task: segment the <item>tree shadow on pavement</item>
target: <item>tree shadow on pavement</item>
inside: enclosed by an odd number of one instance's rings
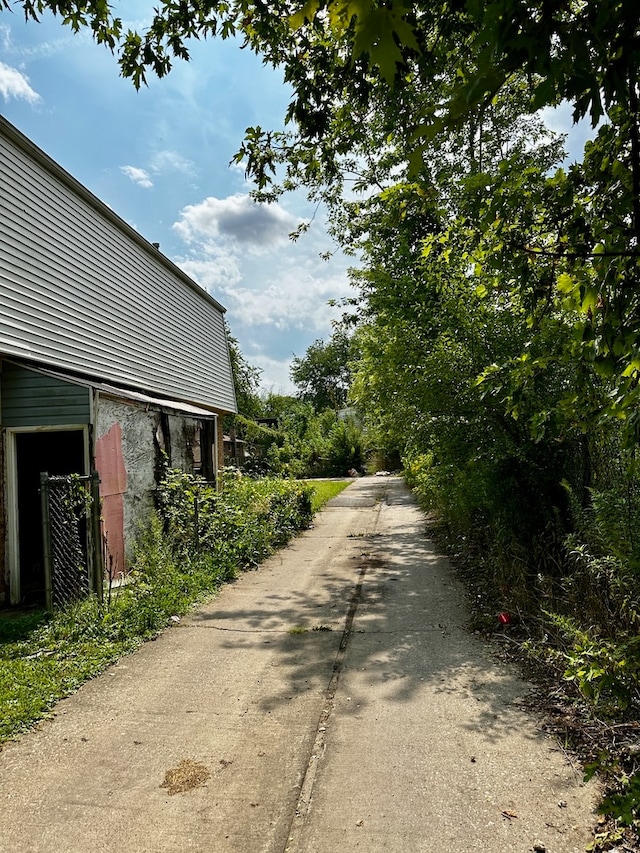
[[[348,684],[349,702],[342,710],[356,715],[373,703],[382,708],[421,699],[426,714],[445,697],[445,709],[465,707],[465,715],[456,724],[489,739],[497,739],[520,725],[519,702],[529,688],[514,670],[493,659],[484,641],[467,630],[468,613],[463,589],[455,578],[446,559],[437,554],[434,544],[426,537],[424,519],[404,485],[395,478],[373,488],[375,495],[384,494],[383,521],[378,530],[352,537],[339,572],[331,566],[313,571],[315,586],[305,583],[281,593],[269,588],[269,577],[264,577],[264,595],[252,607],[243,608],[236,597],[233,607],[217,607],[198,617],[230,635],[224,645],[229,652],[243,647],[262,648],[278,674],[271,688],[263,683],[258,705],[270,713],[295,696],[311,689],[341,699],[343,687]],[[342,505],[328,508],[327,513],[344,511]]]

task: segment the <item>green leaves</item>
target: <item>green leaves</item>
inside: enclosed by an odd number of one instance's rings
[[[384,80],[391,84],[394,80],[398,67],[406,62],[403,49],[420,50],[415,31],[405,18],[407,8],[402,4],[392,3],[380,6],[370,0],[334,0],[326,5],[329,27],[336,40],[341,41],[345,33],[351,33],[351,43],[352,61],[364,58],[370,66],[378,68]],[[289,18],[291,25],[295,30],[315,22],[320,12],[325,10],[325,4],[315,0],[308,0],[302,8]]]
[[[346,406],[350,382],[350,370],[349,366],[351,343],[349,335],[343,329],[336,329],[328,342],[317,340],[308,347],[304,357],[294,357],[290,371],[291,379],[298,388],[301,399],[311,402],[316,412],[321,412],[327,409],[336,411]]]
[[[308,23],[312,23],[316,15],[324,5],[318,0],[307,0],[307,2],[295,13],[289,17],[290,24],[294,29],[298,29]]]
[[[419,46],[413,29],[405,20],[402,12],[393,6],[389,7],[372,8],[373,4],[366,4],[367,8],[357,13],[353,45],[354,57],[368,56],[372,65],[378,67],[383,78],[390,84],[394,81],[398,67],[404,64],[405,54],[399,45],[419,52]],[[353,5],[366,5],[358,3]]]

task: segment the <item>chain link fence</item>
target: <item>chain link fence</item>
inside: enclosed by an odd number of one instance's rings
[[[46,473],[41,473],[41,490],[46,598],[47,609],[51,610],[62,607],[86,596],[92,591],[101,597],[103,568],[102,542],[100,528],[100,512],[99,479],[97,471],[87,476],[75,475],[51,476]]]

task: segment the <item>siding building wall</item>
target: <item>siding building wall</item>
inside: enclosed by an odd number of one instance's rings
[[[0,116],[0,454],[0,552],[5,558],[0,570],[0,604],[41,600],[43,591],[42,544],[39,481],[41,471],[54,475],[99,473],[101,484],[102,535],[107,571],[113,579],[125,573],[135,535],[152,510],[157,478],[164,462],[215,480],[223,443],[217,415],[237,411],[223,307],[160,252]]]
[[[91,193],[0,116],[0,350],[4,354],[93,377],[221,411],[236,411],[236,402],[221,305]]]

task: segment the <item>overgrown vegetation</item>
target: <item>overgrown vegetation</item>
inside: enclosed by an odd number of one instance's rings
[[[225,417],[225,431],[241,441],[245,454],[240,460],[229,457],[227,462],[238,466],[245,472],[255,475],[272,475],[295,478],[342,477],[353,471],[360,473],[375,465],[362,425],[354,410],[346,409],[352,344],[351,337],[342,329],[337,329],[329,342],[315,341],[301,358],[295,356],[290,375],[299,392],[297,396],[261,392],[259,388],[260,371],[250,365],[243,356],[236,341],[231,339],[232,362],[237,393],[239,415]]]
[[[224,488],[218,493],[200,479],[170,470],[159,489],[159,511],[137,541],[128,584],[111,589],[102,604],[94,597],[78,602],[48,618],[43,612],[0,615],[0,742],[7,740],[43,717],[56,701],[158,632],[196,603],[215,593],[218,587],[244,569],[254,566],[309,524],[313,513],[348,483],[315,484],[271,479],[255,480],[232,473],[224,478]]]
[[[278,421],[278,428],[257,430],[251,422],[237,416],[238,430],[247,443],[250,455],[242,467],[250,473],[267,474],[293,478],[346,477],[351,469],[364,474],[368,453],[362,426],[354,415],[339,416],[330,408],[319,412],[315,411],[312,404],[294,398],[270,395],[265,400],[265,410]]]

